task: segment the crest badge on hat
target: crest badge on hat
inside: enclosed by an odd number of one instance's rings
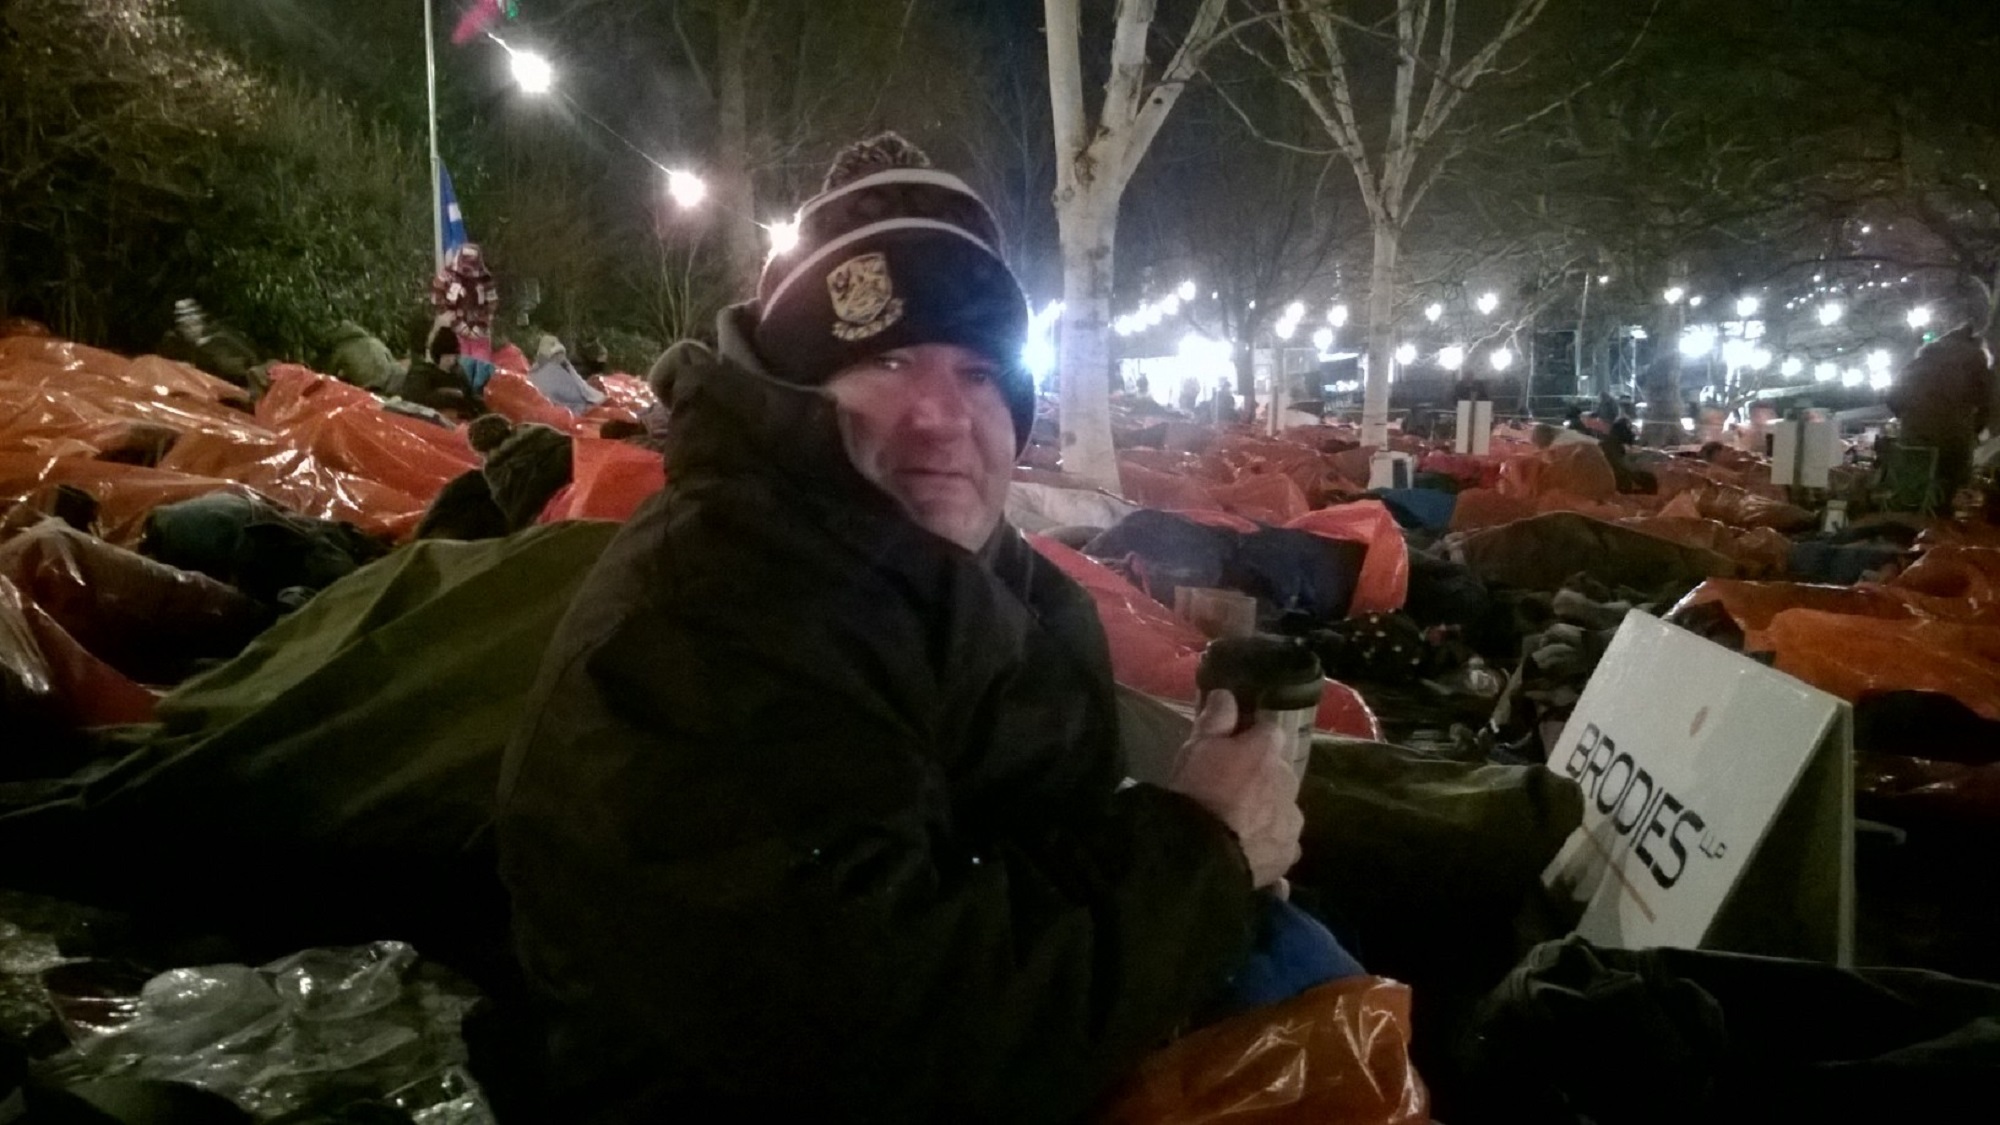
[[[843,341],[854,342],[867,339],[891,327],[901,319],[904,311],[904,300],[895,296],[885,255],[874,251],[846,260],[829,272],[826,281],[834,312],[839,319],[832,327],[832,334]]]

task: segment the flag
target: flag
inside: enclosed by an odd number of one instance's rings
[[[443,260],[449,261],[457,248],[468,241],[462,214],[448,170],[441,161],[438,166],[439,184],[438,196],[441,222]]]
[[[462,45],[483,33],[504,18],[510,20],[516,18],[517,10],[514,0],[474,0],[472,6],[466,10],[454,28],[450,41],[455,45]]]

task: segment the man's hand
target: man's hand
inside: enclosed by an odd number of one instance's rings
[[[1263,718],[1239,734],[1231,734],[1238,720],[1235,699],[1228,691],[1209,692],[1197,717],[1193,734],[1182,749],[1166,788],[1193,798],[1224,822],[1236,835],[1250,867],[1255,888],[1275,886],[1299,858],[1303,817],[1297,802],[1300,781],[1282,755],[1284,735],[1274,722]]]

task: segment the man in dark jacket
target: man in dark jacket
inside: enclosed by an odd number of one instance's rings
[[[1973,450],[1983,429],[1994,421],[1988,417],[1989,406],[2000,396],[1995,387],[1995,374],[1989,353],[1968,324],[1924,345],[1902,370],[1886,401],[1901,425],[1900,439],[1907,445],[1933,448],[1938,452],[1932,504],[1949,514],[1956,492],[1971,476]]]
[[[1089,599],[1000,518],[1011,468],[1034,416],[1031,385],[1019,362],[1027,311],[983,202],[892,136],[850,150],[800,214],[800,245],[768,264],[756,303],[723,314],[716,350],[685,342],[674,351],[667,490],[644,506],[602,557],[557,633],[503,771],[497,827],[518,949],[543,1033],[546,1101],[520,1119],[608,1122],[715,1119],[849,1121],[1060,1122],[1080,1119],[1144,1053],[1167,1038],[1243,964],[1258,908],[1255,889],[1275,884],[1297,855],[1297,791],[1267,722],[1236,736],[1226,696],[1206,709],[1168,787],[1125,785],[1105,641]]]

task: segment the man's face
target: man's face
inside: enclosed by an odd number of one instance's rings
[[[991,536],[1002,518],[1015,450],[1014,423],[999,385],[1001,366],[971,349],[949,344],[925,344],[891,350],[840,371],[827,384],[836,404],[840,429],[848,457],[860,474],[895,499],[919,526],[970,551],[978,551]]]

